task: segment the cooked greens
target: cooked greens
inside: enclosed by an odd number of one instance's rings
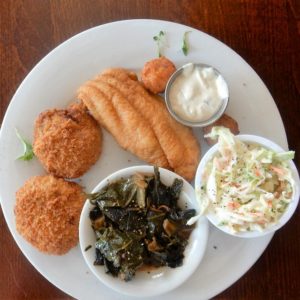
[[[181,179],[175,179],[171,186],[164,185],[160,180],[160,174],[158,168],[154,168],[154,175],[146,176],[139,174],[110,183],[98,192],[89,195],[90,201],[94,206],[89,215],[96,238],[96,254],[95,265],[103,265],[107,273],[127,281],[131,280],[135,274],[137,269],[143,265],[177,267],[182,265],[184,254],[184,250],[193,227],[187,225],[187,221],[197,213],[193,209],[183,210],[177,204],[183,184]]]

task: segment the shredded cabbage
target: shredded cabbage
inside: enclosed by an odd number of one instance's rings
[[[218,153],[206,165],[202,178],[202,185],[199,192],[198,190],[201,209],[201,214],[209,213],[213,213],[217,216],[220,226],[225,226],[233,233],[248,231],[262,231],[269,226],[277,223],[289,204],[293,194],[294,181],[288,164],[289,160],[294,159],[294,151],[290,151],[281,153],[277,153],[262,146],[257,144],[248,144],[243,142],[233,135],[227,128],[221,127],[213,127],[211,133],[205,136],[215,139],[218,138]]]

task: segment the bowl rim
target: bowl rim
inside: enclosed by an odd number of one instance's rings
[[[220,71],[211,65],[206,64],[201,62],[197,63],[190,62],[183,65],[176,70],[171,76],[168,81],[166,85],[164,96],[165,102],[168,110],[172,117],[181,123],[187,126],[192,127],[204,127],[210,125],[218,120],[223,114],[228,106],[230,95],[228,83]],[[177,77],[182,73],[184,69],[191,65],[202,68],[212,68],[218,75],[222,77],[226,85],[228,93],[228,97],[224,98],[220,107],[210,118],[201,122],[194,122],[186,120],[177,115],[174,111],[170,102],[170,98],[169,96],[172,85]]]
[[[179,274],[178,279],[174,274],[174,278],[167,276],[165,284],[159,284],[159,288],[150,288],[147,286],[143,288],[140,283],[143,282],[143,279],[139,280],[139,285],[135,284],[136,277],[133,281],[125,282],[118,278],[114,278],[104,273],[101,267],[93,265],[94,259],[92,261],[88,254],[87,256],[88,251],[85,251],[87,244],[83,236],[84,232],[87,230],[94,235],[93,230],[87,217],[92,206],[88,200],[86,200],[81,213],[79,225],[79,241],[81,252],[88,267],[100,282],[113,290],[125,295],[141,297],[146,297],[155,296],[166,293],[176,288],[188,279],[198,267],[204,256],[207,246],[209,227],[207,219],[203,217],[199,220],[191,235],[192,239],[189,243],[186,249],[189,247],[188,254],[184,257],[188,259],[188,267],[181,269],[184,265],[178,268],[173,269],[166,267],[162,267],[161,270],[166,270],[167,275],[169,270],[176,270],[176,273],[182,273],[181,270],[184,270],[183,274]],[[98,183],[92,192],[96,192],[110,182],[122,177],[127,177],[137,172],[146,174],[149,173],[153,173],[153,166],[145,165],[141,165],[121,169],[109,175]],[[193,194],[193,199],[190,199],[197,211],[199,211],[199,205],[195,196],[195,192],[192,186],[183,178],[179,175],[173,172],[163,168],[159,168],[162,180],[165,181],[168,175],[169,180],[176,178],[183,179],[184,185],[183,190],[189,197]]]
[[[256,238],[264,236],[273,233],[282,227],[290,220],[296,209],[299,201],[300,193],[300,185],[299,174],[295,164],[292,159],[289,164],[293,178],[295,182],[294,186],[292,199],[290,203],[277,224],[272,225],[261,232],[259,231],[249,231],[243,232],[233,233],[226,229],[226,227],[218,225],[218,221],[214,214],[210,213],[206,214],[207,219],[218,229],[229,235],[240,238]],[[244,142],[250,142],[258,144],[266,148],[273,150],[277,152],[282,152],[286,151],[280,146],[274,142],[264,137],[248,134],[242,134],[234,136]],[[201,179],[204,168],[209,160],[215,155],[218,149],[218,143],[214,145],[205,153],[200,162],[197,169],[195,179],[195,185],[196,197],[200,203],[199,196],[199,192],[201,185],[202,179]]]

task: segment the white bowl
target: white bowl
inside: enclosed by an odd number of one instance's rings
[[[206,215],[209,221],[216,227],[226,233],[237,237],[246,238],[251,238],[260,237],[271,233],[277,230],[287,223],[292,216],[296,209],[299,201],[300,193],[300,186],[299,175],[296,167],[293,161],[290,161],[289,164],[293,177],[295,181],[295,185],[293,191],[292,200],[281,217],[278,223],[270,226],[261,232],[259,231],[250,231],[234,233],[228,230],[227,226],[219,226],[220,221],[213,212]],[[195,182],[196,197],[198,198],[199,192],[201,185],[203,172],[206,165],[215,155],[218,150],[218,144],[214,144],[205,154],[201,160],[196,173]],[[283,152],[286,151],[278,145],[271,141],[265,138],[259,136],[251,135],[238,135],[237,138],[244,142],[255,143],[277,152]],[[202,199],[198,199],[199,203]]]
[[[87,264],[93,273],[103,284],[120,293],[132,296],[145,297],[153,296],[165,293],[177,287],[190,277],[198,266],[203,257],[206,247],[208,235],[208,223],[206,218],[202,217],[197,223],[190,237],[189,242],[185,250],[184,255],[183,265],[174,269],[167,267],[161,267],[150,272],[138,271],[132,281],[126,282],[105,273],[103,266],[94,266],[95,254],[95,235],[91,226],[91,222],[89,218],[89,212],[93,206],[87,200],[83,208],[80,219],[79,228],[79,233],[80,247],[84,258]],[[171,185],[174,179],[179,177],[184,182],[179,204],[180,203],[183,207],[186,203],[188,208],[193,208],[199,211],[198,203],[195,196],[195,192],[192,186],[180,176],[166,169],[159,168],[161,180],[165,185]],[[150,174],[154,173],[152,166],[136,166],[120,170],[110,175],[99,183],[92,192],[98,191],[109,183],[121,178],[125,178],[129,177],[135,173]],[[88,245],[92,245],[92,248],[86,251],[85,250]]]

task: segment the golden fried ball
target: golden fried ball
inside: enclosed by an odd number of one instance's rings
[[[146,89],[150,91],[155,94],[160,93],[164,91],[167,83],[172,74],[176,71],[176,67],[170,60],[165,57],[161,57],[152,60],[146,63],[141,73],[141,79]]]
[[[231,132],[231,133],[235,135],[239,134],[239,127],[237,121],[231,117],[225,114],[223,114],[217,121],[210,125],[203,128],[203,131],[204,135],[209,134],[214,126],[222,126],[228,128]],[[210,145],[216,144],[217,142],[218,141],[210,138],[205,138],[206,142]]]

